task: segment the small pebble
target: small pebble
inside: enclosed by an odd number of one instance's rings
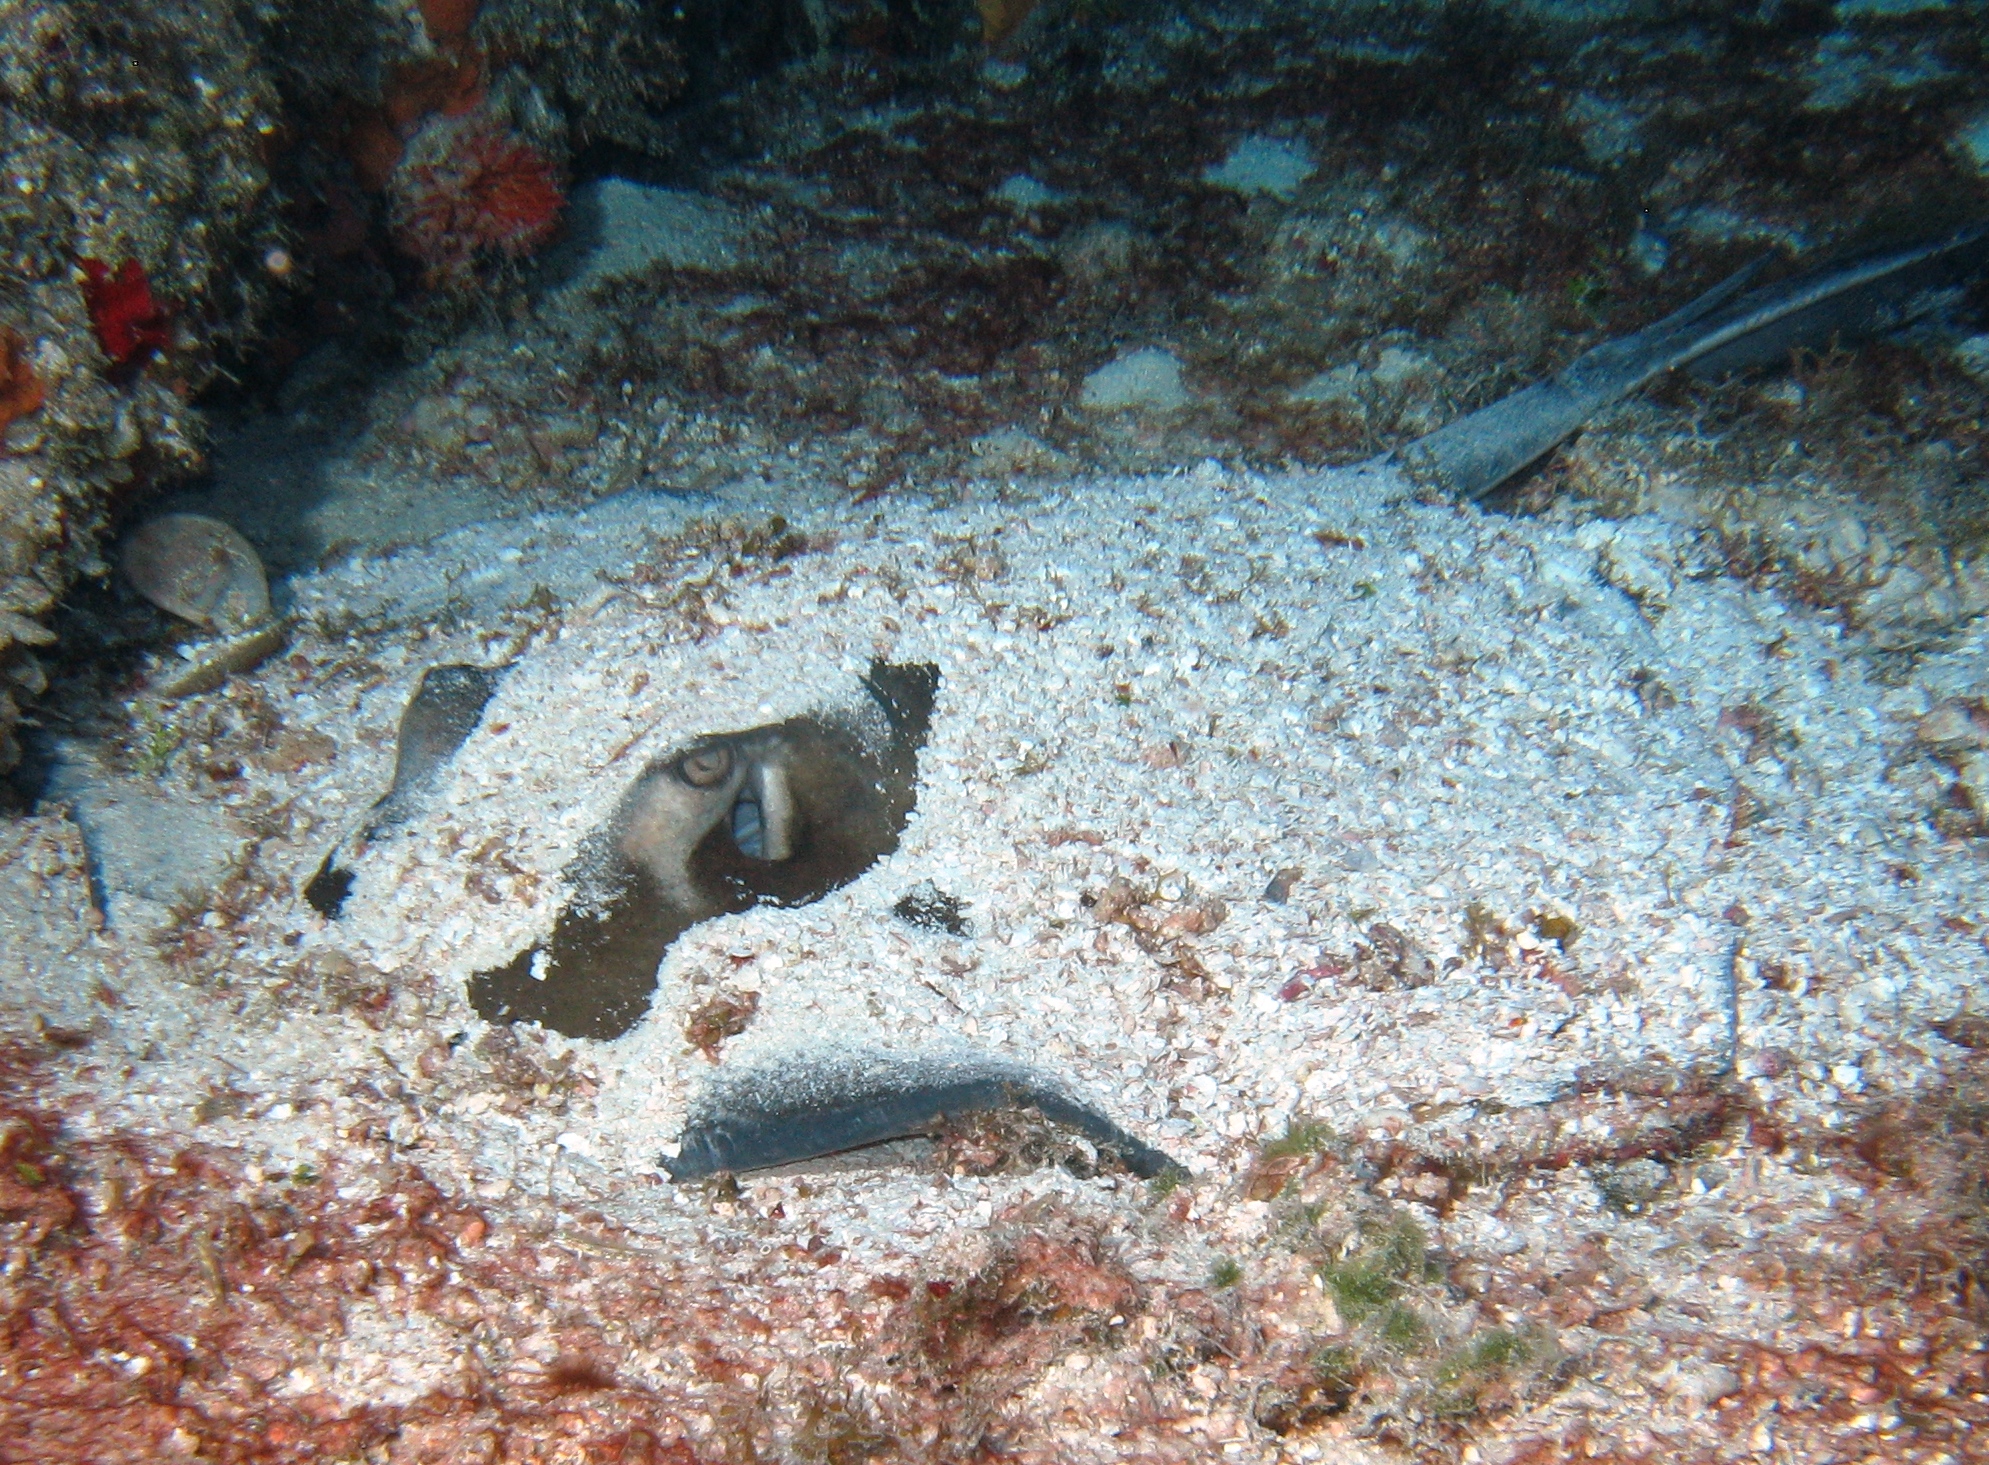
[[[1282,904],[1288,901],[1297,883],[1302,877],[1303,871],[1297,867],[1287,867],[1278,871],[1269,882],[1262,897],[1268,902]]]

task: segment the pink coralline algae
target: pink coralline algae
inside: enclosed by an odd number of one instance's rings
[[[430,284],[444,286],[468,284],[479,261],[494,258],[519,260],[535,252],[554,235],[566,199],[556,168],[544,153],[484,111],[457,117],[437,117],[424,127],[396,168],[389,185],[394,236],[401,249],[424,265]]]

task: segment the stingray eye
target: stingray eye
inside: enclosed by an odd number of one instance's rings
[[[684,781],[694,787],[705,788],[717,784],[730,773],[733,763],[733,755],[730,748],[720,745],[696,750],[685,755],[679,762],[678,771]]]

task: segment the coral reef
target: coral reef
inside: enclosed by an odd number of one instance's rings
[[[1924,233],[1984,196],[1962,140],[1984,102],[1974,40],[1946,6],[1810,19],[1750,8],[1709,27],[1687,6],[1572,28],[1542,5],[1249,8],[1219,23],[1199,5],[1165,26],[1122,5],[1000,1],[643,6],[632,0],[263,1],[205,27],[192,0],[135,14],[74,1],[0,11],[11,187],[0,195],[0,234],[33,296],[9,307],[47,401],[33,477],[86,508],[47,548],[54,593],[90,563],[113,489],[169,479],[200,460],[194,396],[279,306],[253,376],[269,389],[326,338],[347,333],[362,348],[334,374],[352,381],[405,344],[417,357],[493,299],[518,315],[514,264],[557,234],[564,181],[605,169],[694,180],[766,228],[735,266],[640,285],[561,367],[590,399],[630,384],[732,432],[825,441],[859,493],[1053,465],[1141,467],[1213,454],[1267,463],[1339,461],[1390,446],[1657,314],[1767,246],[1812,260],[1876,219]],[[1960,449],[1903,477],[1902,502],[1954,479],[1963,508],[1934,530],[1967,538],[1977,518],[1960,366],[1916,348],[1908,384],[1853,401],[1836,364],[1818,362],[1816,392],[1778,408],[1743,392],[1688,409],[1706,417],[1860,413],[1905,424],[1904,446]],[[1899,552],[1905,512],[1878,559],[1821,572],[1876,581],[1904,640],[1981,602],[1981,587],[1944,585],[1940,553]],[[106,379],[79,326],[76,268],[100,259],[119,288],[131,260],[162,310],[133,300]],[[1076,386],[1120,356],[1178,362],[1181,405],[1167,414],[1097,410]],[[1764,557],[1802,570],[1831,532],[1760,512]],[[1605,452],[1574,475],[1576,495],[1619,504],[1637,495],[1626,468]],[[505,454],[500,476],[570,483],[564,447]],[[1823,498],[1855,498],[1868,465],[1815,451]],[[1594,431],[1596,447],[1682,410],[1676,397]],[[1285,159],[1277,187],[1259,188],[1239,159]],[[1592,81],[1572,97],[1542,81],[1575,62]],[[884,126],[876,106],[914,108]]]
[[[274,379],[320,339],[353,329],[391,349],[406,322],[377,321],[383,306],[431,289],[462,296],[541,246],[558,230],[565,171],[574,148],[668,149],[670,108],[690,92],[709,100],[734,82],[823,47],[846,27],[841,7],[698,4],[671,10],[624,1],[347,0],[220,5],[184,0],[136,8],[103,0],[0,4],[0,257],[7,282],[0,382],[0,495],[9,510],[0,537],[0,605],[0,769],[15,762],[16,705],[42,678],[21,652],[20,627],[45,616],[79,576],[104,572],[98,545],[145,492],[198,470],[205,461],[200,394],[224,372]]]
[[[551,5],[532,0],[488,0],[475,29],[490,53],[527,75],[549,105],[563,115],[576,146],[605,143],[646,153],[663,153],[670,135],[662,117],[688,83],[685,54],[672,30],[684,27],[684,7],[661,7],[634,0],[565,0]],[[747,13],[763,7],[738,7]]]
[[[254,263],[277,237],[266,160],[278,127],[278,99],[235,12],[184,0],[140,7],[73,0],[69,3],[0,5],[0,257],[9,314],[7,416],[17,418],[0,465],[0,683],[0,769],[13,764],[17,701],[35,692],[42,675],[21,648],[37,638],[24,633],[80,573],[101,573],[96,548],[118,500],[201,462],[200,428],[186,401],[211,379],[218,359],[247,340],[267,292],[267,274]],[[173,300],[183,328],[177,341],[159,299]]]
[[[99,545],[129,503],[204,464],[200,392],[258,350],[272,309],[321,299],[334,320],[338,292],[368,257],[369,208],[340,177],[346,153],[362,186],[405,180],[394,219],[425,272],[453,284],[480,254],[511,260],[540,245],[557,224],[563,122],[538,97],[511,47],[505,86],[538,128],[515,138],[502,120],[456,125],[485,102],[489,70],[470,1],[216,4],[185,0],[136,7],[105,0],[8,1],[0,7],[0,259],[7,321],[0,339],[0,506],[0,772],[16,762],[17,700],[34,694],[42,674],[23,654],[23,628],[44,616],[79,576],[103,574]],[[629,69],[648,66],[647,51],[596,74],[601,88],[663,101],[675,83],[631,85]],[[611,4],[575,0],[560,11],[567,29],[609,36]],[[348,295],[381,294],[377,266]]]

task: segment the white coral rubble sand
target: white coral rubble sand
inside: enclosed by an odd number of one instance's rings
[[[422,549],[352,561],[291,581],[292,653],[189,707],[222,720],[250,705],[333,740],[335,759],[246,770],[220,794],[193,749],[127,777],[215,807],[275,890],[298,888],[389,782],[394,724],[423,667],[441,660],[517,661],[421,818],[363,854],[343,920],[327,922],[281,892],[205,917],[110,889],[110,928],[89,934],[82,861],[59,813],[21,825],[5,868],[0,993],[14,1019],[96,1031],[94,1061],[130,1072],[120,1084],[70,1081],[96,1131],[201,1132],[268,1174],[343,1162],[358,1071],[415,1075],[440,1039],[473,1046],[485,1027],[462,998],[465,980],[547,934],[564,895],[560,872],[647,762],[696,738],[846,701],[873,657],[936,662],[943,678],[913,814],[897,853],[817,904],[723,917],[689,931],[666,955],[648,1018],[617,1042],[549,1041],[586,1079],[556,1112],[444,1087],[394,1120],[393,1140],[494,1210],[548,1193],[688,1256],[731,1223],[659,1170],[709,1064],[684,1038],[687,1015],[721,989],[757,993],[757,1013],[719,1061],[746,1064],[805,1047],[971,1047],[1040,1064],[1201,1177],[1233,1180],[1290,1121],[1468,1137],[1478,1116],[1546,1102],[1597,1064],[1729,1071],[1781,1113],[1829,1125],[1867,1083],[1911,1087],[1945,1047],[1927,1025],[1961,1008],[1986,971],[1982,943],[1949,914],[1984,909],[1983,863],[1929,819],[1946,779],[1916,721],[1989,685],[1989,635],[1980,624],[1884,679],[1836,623],[1695,565],[1693,540],[1653,520],[1571,527],[1422,502],[1385,467],[1266,479],[1207,468],[1158,479],[1013,485],[954,503],[855,507],[799,488],[782,510],[810,550],[712,581],[692,623],[672,588],[699,567],[692,519],[762,513],[763,495],[698,502],[635,494],[572,513],[462,529]],[[819,1286],[1046,1192],[1135,1217],[1142,1188],[1047,1171],[934,1184],[902,1158],[753,1182],[843,1255]],[[1516,1212],[1475,1193],[1442,1215],[1404,1194],[1435,1242],[1460,1252],[1562,1251],[1609,1220],[1589,1190]],[[300,965],[365,971],[423,998],[379,1027],[291,1002]],[[921,881],[969,903],[965,937],[912,929],[890,907]],[[227,936],[197,981],[155,949],[177,923]],[[1118,879],[1151,904],[1147,929],[1101,917],[1097,899]],[[1228,1210],[1208,1244],[1247,1245],[1271,1224],[1255,1202]],[[1151,1266],[1191,1276],[1208,1258],[1187,1241]],[[330,1358],[327,1377],[379,1386],[353,1358]],[[1703,1404],[1720,1390],[1698,1375],[1675,1386]],[[202,1105],[219,1088],[250,1096],[238,1111]],[[90,996],[100,978],[123,996],[112,1010]]]

